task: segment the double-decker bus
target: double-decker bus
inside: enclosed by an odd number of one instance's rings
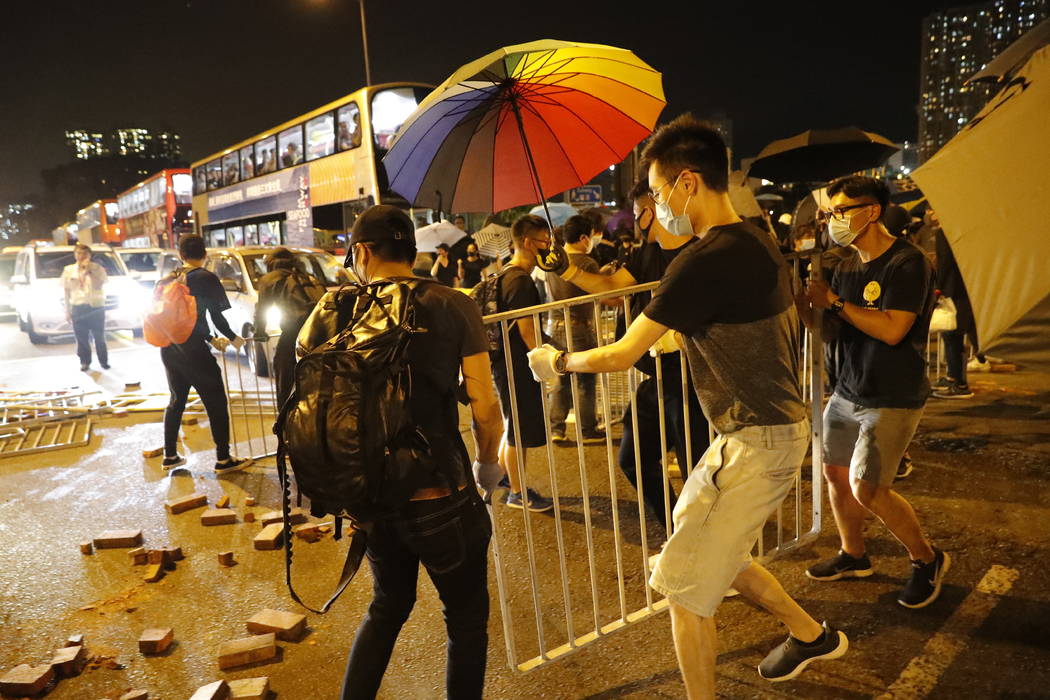
[[[356,216],[372,204],[385,203],[408,208],[408,203],[388,190],[386,174],[380,162],[396,132],[432,88],[422,83],[397,83],[366,87],[193,163],[193,225],[212,247],[283,244],[307,247],[333,247],[330,234],[325,242],[315,240],[315,231],[342,231],[342,243]]]
[[[174,247],[180,235],[192,231],[191,213],[192,187],[192,178],[190,169],[167,169],[156,173],[133,187],[118,195],[120,225],[123,235],[123,245],[127,247]]]
[[[119,245],[123,239],[119,219],[118,201],[114,199],[104,199],[95,202],[77,212],[77,227],[76,234],[78,242],[88,244],[104,244]]]

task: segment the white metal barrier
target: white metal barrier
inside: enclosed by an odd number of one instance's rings
[[[273,353],[276,337],[271,337],[266,343],[259,343],[248,337],[241,351],[233,353],[231,349],[219,353],[222,372],[227,397],[230,426],[230,440],[232,451],[239,456],[252,458],[256,460],[275,455],[277,450],[277,439],[272,430],[279,407],[277,400],[273,361]]]
[[[551,514],[512,510],[498,504],[489,507],[493,522],[493,554],[509,665],[525,673],[666,609],[668,603],[647,585],[652,562],[665,539],[650,527],[645,504],[636,391],[642,373],[635,371],[598,375],[600,415],[608,429],[621,417],[613,414],[610,385],[620,381],[627,388],[626,409],[631,415],[636,491],[619,473],[612,430],[607,429],[604,446],[585,447],[580,421],[575,422],[576,448],[556,447],[552,441],[549,397],[541,391],[546,437],[546,447],[530,450],[543,453],[547,468],[527,469],[510,347],[510,329],[519,318],[533,318],[536,345],[541,344],[542,317],[545,313],[564,314],[568,351],[573,351],[570,307],[590,305],[597,329],[607,322],[599,302],[617,299],[628,326],[631,321],[630,297],[653,290],[658,283],[652,283],[484,317],[486,323],[500,323],[503,341],[503,357],[512,407],[509,430],[515,435],[519,481],[523,494],[530,485],[549,492],[555,506]],[[804,397],[810,407],[813,427],[812,455],[807,479],[799,473],[791,494],[763,530],[754,554],[763,561],[813,540],[820,533],[822,505],[822,459],[820,441],[823,388],[823,351],[820,334],[806,332],[800,349]],[[664,491],[664,534],[672,533],[668,436],[662,363],[655,362]],[[701,456],[691,451],[688,391],[690,379],[685,354],[677,351],[681,365],[683,407],[688,463],[680,466],[683,481]],[[580,393],[577,375],[570,375],[573,410],[579,417]],[[610,334],[598,332],[599,346],[613,341]],[[794,260],[795,280],[799,263]]]

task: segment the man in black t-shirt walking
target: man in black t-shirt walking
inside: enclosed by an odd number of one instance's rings
[[[504,439],[500,447],[500,462],[507,476],[500,485],[511,488],[506,503],[509,507],[539,512],[551,510],[554,502],[528,487],[523,495],[520,476],[525,473],[529,449],[545,446],[547,442],[541,388],[532,378],[526,352],[537,346],[536,335],[538,328],[534,317],[528,316],[509,323],[510,362],[502,349],[492,354],[492,369],[505,420]],[[536,268],[536,255],[546,251],[552,244],[551,232],[546,221],[538,216],[524,215],[514,222],[511,230],[514,247],[514,255],[499,276],[498,287],[499,299],[498,308],[504,312],[535,306],[541,303],[539,292],[530,274]],[[513,372],[514,397],[511,396],[511,381],[509,369]],[[515,429],[514,413],[520,433]],[[523,458],[519,461],[519,446]]]
[[[823,309],[827,336],[831,341],[831,373],[835,378],[834,392],[825,408],[823,436],[824,471],[842,546],[837,556],[809,567],[807,576],[822,581],[871,576],[873,569],[866,552],[862,530],[866,511],[875,514],[907,549],[912,565],[912,576],[898,596],[898,603],[907,608],[923,608],[938,598],[951,558],[926,540],[912,505],[891,488],[898,466],[918,424],[930,388],[926,373],[925,350],[934,300],[934,279],[931,264],[918,247],[889,233],[880,220],[890,198],[886,185],[870,177],[848,176],[829,184],[828,234],[838,244],[854,250],[837,268],[831,284],[811,279],[806,293],[798,298],[803,318],[810,327],[814,322],[813,308]]]
[[[716,630],[713,616],[730,586],[774,615],[788,628],[790,636],[759,664],[759,675],[774,682],[795,678],[811,661],[841,657],[849,646],[844,633],[814,620],[787,594],[771,574],[749,555],[764,525],[792,488],[809,444],[809,424],[799,381],[799,323],[793,304],[789,269],[768,233],[741,221],[728,197],[728,152],[717,130],[685,114],[654,133],[643,154],[660,224],[670,235],[697,239],[673,259],[645,311],[631,324],[624,337],[611,345],[581,353],[564,353],[546,345],[530,353],[530,367],[544,382],[567,372],[603,372],[626,370],[670,329],[683,335],[692,378],[701,406],[719,434],[690,475],[674,509],[674,529],[653,570],[650,585],[669,599],[674,645],[689,698],[715,698]],[[547,255],[544,266],[558,267]]]
[[[221,312],[231,308],[225,291],[215,274],[203,268],[207,250],[200,235],[183,235],[179,242],[179,253],[185,265],[185,282],[197,305],[197,322],[189,339],[185,343],[168,345],[160,350],[169,386],[170,399],[164,413],[164,458],[161,466],[168,469],[184,464],[186,460],[177,453],[178,432],[190,389],[195,388],[205,408],[216,447],[216,460],[214,468],[217,473],[230,473],[250,465],[252,460],[233,457],[230,453],[228,404],[221,372],[208,347],[209,343],[222,353],[230,343],[238,351],[245,341],[234,333]],[[215,327],[225,338],[212,338],[207,317]]]
[[[420,282],[413,301],[416,321],[426,332],[413,335],[405,351],[412,379],[409,403],[413,422],[426,436],[442,477],[416,491],[395,517],[374,522],[367,540],[367,559],[372,574],[374,597],[356,633],[348,660],[342,694],[344,700],[375,699],[398,636],[415,603],[419,570],[422,563],[442,602],[446,629],[446,697],[479,700],[483,694],[488,640],[487,629],[489,606],[487,567],[491,523],[483,502],[474,489],[459,426],[456,392],[462,374],[470,404],[476,447],[475,476],[486,491],[493,489],[500,473],[496,458],[501,434],[500,410],[492,387],[487,338],[478,306],[466,295],[438,284]],[[359,279],[369,282],[411,279],[416,249],[413,224],[405,213],[390,205],[379,205],[366,210],[355,222],[349,245],[352,264]]]

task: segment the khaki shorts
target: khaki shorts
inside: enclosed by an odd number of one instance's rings
[[[869,408],[854,403],[834,393],[825,408],[823,415],[823,458],[825,464],[849,468],[851,479],[864,481],[881,486],[889,486],[893,483],[901,460],[916,430],[922,414],[922,408]]]
[[[809,445],[810,429],[807,420],[795,424],[750,427],[716,438],[689,477],[674,509],[674,532],[664,548],[651,575],[650,585],[674,603],[702,617],[712,617],[736,576],[751,564],[751,553],[764,525],[790,491]]]

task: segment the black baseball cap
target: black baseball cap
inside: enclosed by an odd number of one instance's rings
[[[375,205],[362,213],[356,220],[353,226],[349,244],[390,240],[409,240],[414,242],[415,234],[415,228],[412,221],[404,211],[396,207],[388,205]]]

